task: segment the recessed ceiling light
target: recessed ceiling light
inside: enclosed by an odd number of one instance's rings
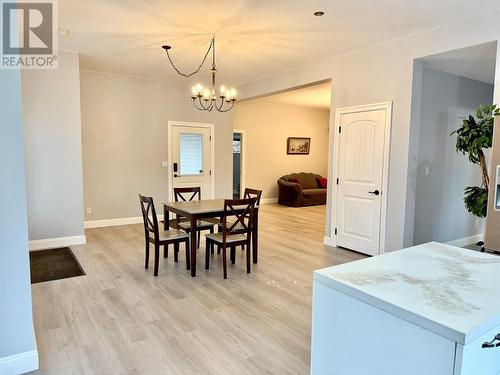
[[[316,17],[323,16],[325,13],[323,11],[316,11],[315,13],[314,11],[314,16],[318,16]]]

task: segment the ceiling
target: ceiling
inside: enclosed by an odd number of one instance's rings
[[[324,0],[293,1],[287,0],[220,0],[216,1],[132,0],[65,0],[59,2],[59,28],[70,30],[68,34],[60,33],[60,49],[81,52],[81,68],[162,79],[181,83],[185,79],[177,75],[169,65],[161,45],[168,44],[172,46],[172,56],[181,69],[187,71],[193,70],[199,63],[208,46],[213,32],[217,35],[219,83],[236,86],[260,79],[322,59],[462,19],[500,7],[498,0]],[[196,78],[203,83],[209,82],[208,64]],[[314,17],[313,12],[319,10],[325,11],[324,17]]]
[[[324,109],[330,109],[331,93],[331,82],[310,86],[281,93],[268,96],[265,97],[266,102],[313,107]]]
[[[496,57],[497,49],[496,42],[492,42],[447,52],[431,56],[421,59],[426,67],[486,83],[495,84],[495,75]]]

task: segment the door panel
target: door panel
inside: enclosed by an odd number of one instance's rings
[[[382,184],[384,164],[384,151],[387,109],[361,110],[357,112],[341,113],[340,118],[341,133],[339,135],[339,178],[337,211],[337,245],[372,255],[378,254],[380,249],[381,209]]]
[[[211,162],[210,129],[206,127],[182,126],[173,125],[171,132],[172,138],[170,144],[172,148],[172,166],[171,170],[173,187],[201,187],[202,199],[210,199],[212,194],[211,177]],[[173,200],[173,188],[172,193],[170,200]]]

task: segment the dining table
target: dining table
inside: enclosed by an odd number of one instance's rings
[[[190,221],[190,269],[192,278],[196,276],[197,232],[196,225],[199,220],[206,218],[222,218],[224,211],[224,199],[203,199],[199,200],[172,202],[163,202],[164,226],[164,230],[169,230],[169,212],[178,215],[179,217],[186,218]],[[254,264],[258,263],[258,213],[259,209],[256,205],[254,209],[252,228],[251,247],[253,262]],[[240,210],[236,207],[234,212],[239,213],[244,211],[244,207]]]

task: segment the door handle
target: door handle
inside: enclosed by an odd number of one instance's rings
[[[173,177],[176,178],[179,176],[176,174],[174,174]]]
[[[380,191],[379,190],[375,190],[373,191],[369,191],[368,193],[378,196],[380,193]]]

